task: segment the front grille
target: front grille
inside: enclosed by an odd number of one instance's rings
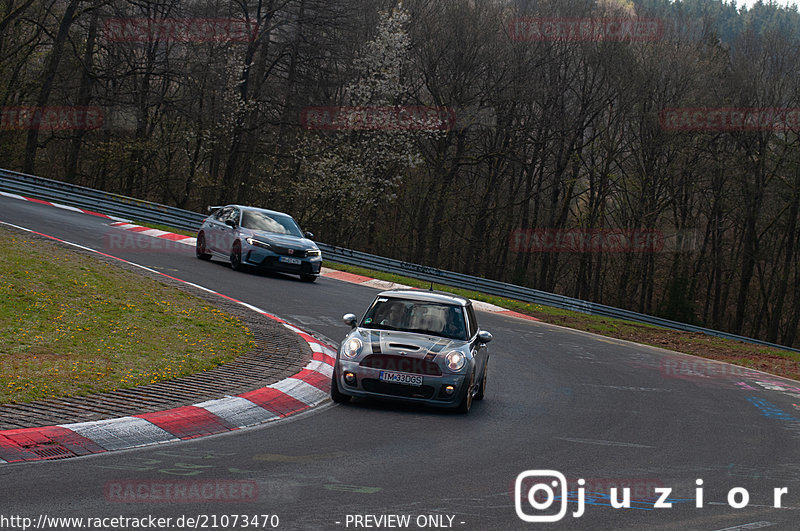
[[[433,361],[406,356],[383,354],[372,354],[367,356],[361,361],[360,366],[367,367],[375,369],[436,376],[440,376],[442,374],[439,366]]]
[[[373,379],[364,379],[361,383],[363,388],[369,392],[386,395],[411,398],[430,399],[434,393],[434,388],[430,386],[412,386],[394,383],[384,382]]]
[[[307,253],[306,254],[306,250],[291,249],[292,252],[290,254],[290,248],[283,247],[272,245],[271,249],[275,254],[290,256],[298,258],[305,258]]]

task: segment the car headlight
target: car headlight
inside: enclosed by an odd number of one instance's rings
[[[251,237],[247,237],[249,238],[246,238],[247,243],[253,246],[262,248],[267,249],[271,249],[271,245]]]
[[[305,252],[308,257],[319,256],[321,255],[321,251],[319,250],[309,250]]]
[[[348,358],[352,358],[358,355],[361,351],[363,345],[361,340],[355,337],[348,340],[344,345],[342,352],[343,355]]]
[[[466,362],[466,356],[460,351],[454,350],[446,353],[445,359],[447,363],[447,368],[453,371],[457,371],[461,370],[464,366]]]

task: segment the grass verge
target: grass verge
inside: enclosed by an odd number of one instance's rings
[[[621,339],[735,364],[794,379],[800,381],[800,353],[709,336],[699,333],[682,332],[630,321],[590,315],[485,294],[434,283],[434,289],[453,293],[486,302],[535,317],[541,321],[617,339]],[[355,274],[421,288],[428,288],[431,283],[407,277],[326,261],[323,266]]]
[[[185,375],[212,368],[252,349],[256,345],[249,331],[239,320],[180,290],[92,258],[57,244],[0,228],[0,403],[25,402],[47,398],[86,394],[136,386]]]

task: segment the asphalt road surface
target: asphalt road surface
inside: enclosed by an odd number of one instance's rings
[[[494,334],[486,399],[465,416],[424,408],[369,401],[323,406],[281,422],[204,438],[65,460],[0,465],[0,529],[21,529],[23,524],[48,529],[78,528],[77,522],[56,522],[54,518],[83,518],[83,525],[103,529],[143,527],[229,529],[516,529],[543,527],[578,529],[797,529],[800,521],[800,386],[776,377],[742,371],[658,349],[495,314],[478,313],[480,325]],[[323,277],[311,285],[291,276],[233,272],[225,263],[198,261],[190,247],[165,248],[163,240],[129,234],[123,237],[103,219],[0,196],[0,220],[97,249],[210,288],[252,304],[338,342],[348,332],[340,317],[347,312],[362,313],[377,291]],[[545,489],[555,477],[528,477],[519,481],[520,495],[515,495],[518,474],[533,470],[557,470],[568,482],[555,487],[551,499]],[[611,507],[610,487],[630,488],[630,508]],[[520,518],[558,520],[562,506],[567,513],[555,523],[527,522]],[[775,509],[775,488],[788,488]],[[697,480],[702,480],[702,503],[697,507]],[[582,491],[584,513],[576,518]]]

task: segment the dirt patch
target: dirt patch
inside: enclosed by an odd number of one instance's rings
[[[17,354],[16,359],[21,362],[34,360],[45,361],[65,359],[65,355],[62,353],[58,353],[49,348],[40,346],[33,346],[28,352]]]

